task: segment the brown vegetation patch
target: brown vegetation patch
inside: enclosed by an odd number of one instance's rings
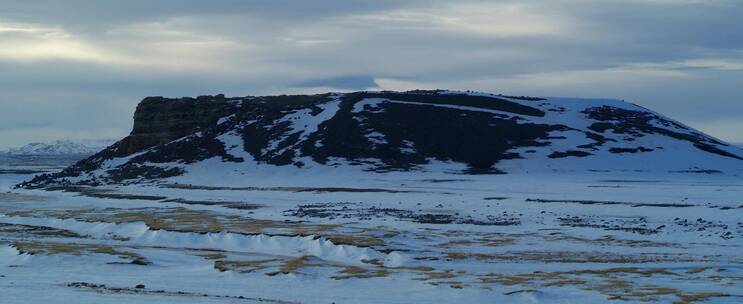
[[[213,252],[211,253],[197,254],[197,256],[202,257],[206,259],[213,260],[218,260],[223,259],[227,257],[225,254],[217,252]]]
[[[638,247],[646,248],[649,247],[672,248],[683,248],[682,244],[674,243],[643,240],[621,239],[617,238],[616,236],[606,235],[602,237],[593,239],[568,235],[560,232],[555,232],[543,237],[546,241],[570,241],[602,246],[615,246]]]
[[[23,194],[15,193],[0,193],[0,202],[22,202],[41,201],[45,201],[50,199],[50,197],[38,195]]]
[[[507,275],[506,274],[490,273],[477,276],[482,284],[497,284],[509,286],[520,285],[533,289],[541,286],[546,287],[555,286],[559,287],[568,286],[576,286],[585,290],[596,291],[606,295],[608,300],[641,301],[659,301],[663,297],[670,296],[678,298],[675,304],[688,304],[706,300],[715,297],[722,297],[731,295],[718,292],[709,292],[689,293],[675,288],[652,285],[640,285],[634,283],[636,276],[648,277],[655,276],[677,276],[679,275],[666,269],[660,268],[615,267],[603,269],[591,269],[555,272],[538,272]]]
[[[279,259],[268,259],[266,260],[243,261],[227,260],[218,260],[214,262],[214,268],[222,272],[229,271],[237,271],[243,273],[248,273],[255,272],[261,270],[270,268],[272,266],[270,264],[281,260]]]
[[[700,260],[689,256],[681,254],[659,254],[648,253],[633,255],[624,255],[606,252],[580,252],[558,251],[547,251],[543,252],[533,251],[525,251],[523,252],[510,252],[494,254],[462,252],[446,252],[445,258],[453,260],[460,260],[473,259],[483,261],[534,261],[548,263],[607,263],[636,264],[656,262],[691,262]]]
[[[325,237],[335,245],[349,245],[358,247],[362,247],[383,246],[384,242],[382,239],[370,236],[363,236],[341,235],[331,235]]]
[[[42,226],[0,223],[0,233],[4,235],[24,236],[47,237],[64,237],[77,238],[81,237],[80,235],[71,231]]]
[[[118,208],[92,209],[53,209],[11,212],[9,216],[40,217],[48,217],[64,219],[74,219],[79,221],[116,223],[143,222],[150,228],[154,230],[164,230],[184,232],[211,233],[228,232],[243,234],[257,234],[295,236],[320,235],[326,234],[338,225],[322,224],[312,224],[299,222],[264,220],[247,218],[236,215],[225,215],[210,211],[189,209],[181,207],[174,208],[130,208],[126,209]]]
[[[12,246],[14,247],[21,253],[33,255],[48,255],[63,254],[79,256],[93,254],[104,254],[117,256],[123,258],[131,259],[133,261],[144,261],[144,258],[134,253],[122,250],[117,247],[107,245],[91,244],[63,243],[49,242],[31,241],[27,242],[23,241],[13,242]]]
[[[349,266],[341,270],[339,275],[333,276],[332,278],[337,280],[348,279],[363,279],[372,278],[385,277],[389,276],[390,272],[387,268],[378,268],[370,270],[368,269],[356,266]]]

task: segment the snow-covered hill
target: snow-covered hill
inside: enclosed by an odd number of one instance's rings
[[[323,176],[368,176],[372,174],[414,174],[438,178],[442,175],[462,174],[595,172],[670,174],[740,174],[743,170],[743,151],[653,111],[620,100],[521,97],[454,91],[385,92],[228,98],[222,95],[175,99],[152,97],[144,99],[137,107],[132,134],[92,157],[55,175],[36,178],[30,185],[35,186],[62,183],[88,184],[138,182],[168,179],[172,181],[213,180],[220,183],[239,184],[284,172],[283,179],[314,171]]]
[[[230,98],[218,96],[172,99],[154,97],[143,100],[136,110],[131,134],[104,150],[57,173],[41,175],[15,170],[0,171],[0,274],[0,298],[21,303],[140,303],[144,302],[213,303],[673,303],[740,303],[743,298],[743,245],[743,195],[741,150],[640,106],[616,100],[516,97],[451,91],[415,91]]]
[[[42,143],[38,142],[30,143],[24,146],[16,148],[11,148],[0,152],[1,154],[20,155],[69,155],[73,154],[84,155],[92,155],[104,149],[116,141],[114,140],[86,140],[82,141],[60,140],[49,143]]]

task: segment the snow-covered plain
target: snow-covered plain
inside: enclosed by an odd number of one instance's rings
[[[180,177],[163,184],[112,186],[69,192],[11,189],[31,175],[0,173],[0,303],[522,303],[626,303],[649,302],[672,303],[740,303],[743,299],[743,182],[736,176],[697,173],[654,175],[632,172],[618,173],[470,175],[438,173],[394,173],[363,175],[337,168],[306,170],[277,167],[265,170],[261,178],[242,177],[239,187],[216,187],[219,175],[199,180]],[[237,182],[237,176],[224,176],[225,186]],[[457,165],[441,163],[436,171]],[[207,171],[220,163],[202,164]]]

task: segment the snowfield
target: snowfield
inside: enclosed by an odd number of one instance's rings
[[[179,180],[164,184],[97,187],[71,192],[10,189],[29,175],[0,174],[3,189],[0,198],[0,291],[3,303],[265,303],[646,303],[740,303],[743,299],[743,219],[743,182],[737,177],[692,173],[661,176],[607,173],[563,175],[408,175],[392,173],[351,179],[341,174],[321,173],[311,174],[276,166],[274,173],[261,179],[244,178],[239,186],[213,186],[220,176],[199,180]],[[236,177],[224,176],[225,185]]]

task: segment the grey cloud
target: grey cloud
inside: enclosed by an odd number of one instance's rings
[[[54,30],[49,33],[0,31],[0,118],[2,127],[21,126],[77,130],[107,127],[128,131],[132,112],[138,100],[147,95],[182,96],[223,93],[234,96],[310,91],[314,86],[354,90],[398,82],[403,86],[472,89],[522,95],[531,95],[626,98],[677,118],[703,126],[716,121],[731,121],[743,112],[743,93],[739,88],[743,74],[737,67],[743,60],[743,3],[731,1],[596,1],[576,0],[534,1],[202,1],[13,1],[0,2],[0,26],[8,22]],[[14,47],[22,43],[29,47],[44,41],[51,43],[36,57],[20,58]],[[713,129],[731,140],[743,141],[743,137],[720,131],[725,127],[718,122]],[[0,146],[11,140],[0,132]],[[40,125],[26,124],[22,121],[37,121]]]
[[[348,75],[344,76],[339,76],[321,79],[307,81],[297,84],[298,87],[322,87],[342,89],[353,90],[363,90],[371,88],[378,88],[378,84],[375,82],[374,77],[367,75]]]
[[[424,1],[402,1],[382,0],[372,1],[350,0],[339,1],[329,0],[307,1],[279,0],[228,0],[212,1],[190,0],[162,0],[158,1],[140,0],[119,1],[115,0],[103,0],[97,1],[75,0],[62,1],[50,0],[29,1],[21,0],[7,0],[0,3],[0,16],[9,19],[68,26],[79,30],[92,31],[105,30],[114,25],[145,21],[158,21],[173,17],[199,15],[206,16],[243,15],[254,16],[268,20],[281,20],[285,22],[295,22],[299,20],[312,20],[331,16],[380,10],[396,7],[406,7],[426,2]]]
[[[739,30],[743,22],[739,17],[743,10],[743,3],[736,1],[715,1],[695,2],[687,4],[672,4],[648,1],[644,2],[636,2],[628,6],[626,1],[612,1],[608,4],[598,5],[581,5],[574,10],[576,17],[586,21],[586,27],[592,27],[604,33],[615,33],[612,38],[624,38],[635,43],[647,45],[660,46],[666,49],[676,48],[682,53],[690,51],[684,47],[695,49],[740,49],[743,45],[743,33]]]

